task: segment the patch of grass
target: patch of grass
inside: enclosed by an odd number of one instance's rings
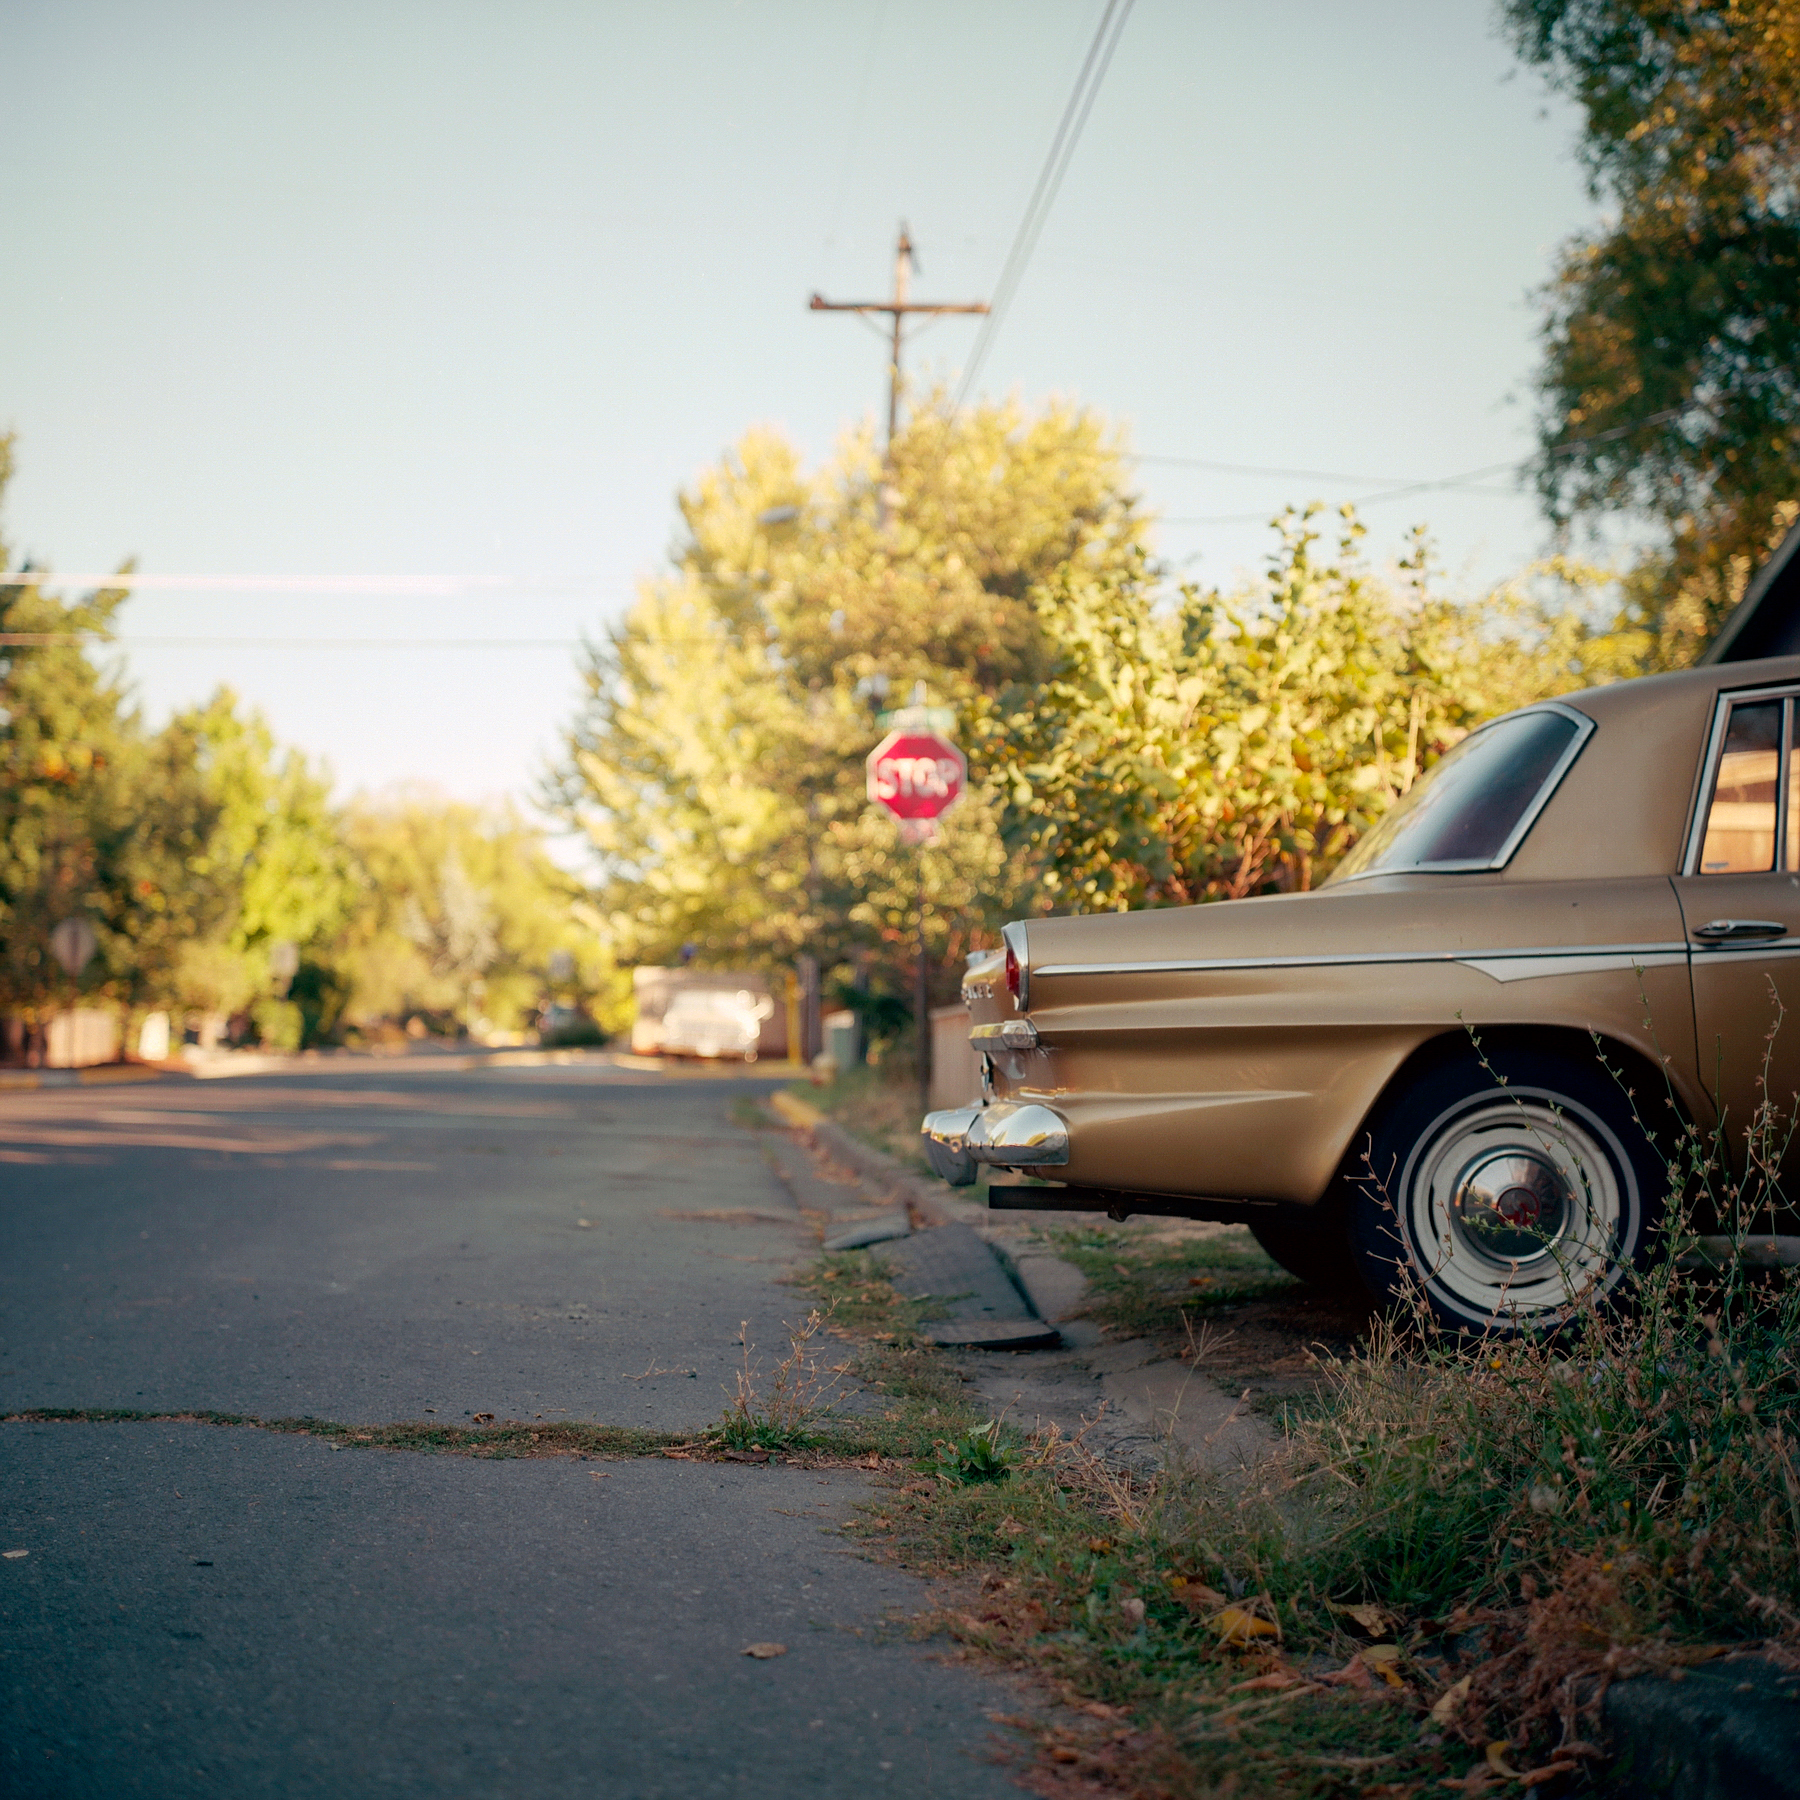
[[[831,1324],[835,1332],[861,1342],[880,1342],[904,1349],[919,1342],[922,1325],[942,1315],[942,1308],[929,1298],[914,1299],[900,1294],[891,1282],[888,1265],[875,1250],[862,1249],[825,1254],[789,1280],[830,1311]]]
[[[1148,1483],[1110,1467],[1077,1444],[1050,1434],[1021,1447],[1004,1482],[906,1478],[865,1510],[857,1530],[909,1566],[956,1580],[952,1598],[927,1620],[975,1652],[1036,1673],[1063,1699],[1066,1711],[1052,1723],[1019,1719],[1050,1763],[1109,1792],[1168,1796],[1225,1793],[1323,1799],[1384,1778],[1439,1779],[1469,1767],[1473,1756],[1461,1746],[1419,1745],[1419,1694],[1411,1667],[1401,1688],[1391,1687],[1358,1657],[1359,1639],[1323,1609],[1320,1630],[1303,1644],[1274,1633],[1275,1603],[1247,1566],[1228,1572],[1212,1546],[1194,1539],[1191,1506],[1202,1494],[1225,1516],[1231,1495],[1194,1475]],[[1325,1681],[1298,1659],[1310,1651]]]
[[[918,1091],[909,1067],[863,1067],[842,1073],[824,1086],[798,1085],[791,1089],[797,1096],[827,1115],[853,1136],[890,1155],[915,1172],[930,1172],[920,1145]]]
[[[1045,1234],[1052,1249],[1082,1270],[1091,1285],[1088,1315],[1119,1335],[1130,1337],[1183,1337],[1191,1321],[1221,1307],[1297,1289],[1299,1284],[1270,1260],[1242,1226],[1221,1227],[1205,1236],[1166,1237],[1144,1224],[1109,1225],[1097,1223]]]
[[[966,1486],[1004,1481],[1010,1478],[1021,1454],[1016,1446],[1005,1441],[1001,1419],[993,1418],[957,1437],[938,1442],[934,1459],[927,1467],[942,1484]]]
[[[215,1411],[164,1412],[103,1408],[39,1408],[10,1413],[1,1422],[55,1422],[88,1423],[177,1422],[248,1428],[319,1438],[350,1448],[380,1448],[498,1458],[571,1454],[626,1457],[652,1455],[685,1441],[680,1435],[643,1428],[542,1421],[498,1421],[465,1426],[405,1421],[373,1425],[359,1425],[310,1417],[272,1418]]]
[[[791,1327],[788,1353],[766,1370],[749,1342],[747,1323],[740,1328],[742,1359],[736,1378],[736,1390],[720,1419],[707,1433],[708,1439],[727,1448],[743,1450],[791,1451],[818,1448],[827,1438],[833,1396],[846,1371],[844,1367],[822,1368],[814,1341],[824,1327],[826,1315],[815,1307],[798,1327]]]

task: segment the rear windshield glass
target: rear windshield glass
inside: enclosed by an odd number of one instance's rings
[[[1335,872],[1334,880],[1377,872],[1450,864],[1489,866],[1496,860],[1521,820],[1525,818],[1578,731],[1577,723],[1563,713],[1544,711],[1506,717],[1470,735],[1449,752],[1364,836]]]

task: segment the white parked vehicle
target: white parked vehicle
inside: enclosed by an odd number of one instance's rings
[[[706,1058],[737,1057],[751,1063],[757,1059],[762,1021],[772,1015],[775,1004],[768,994],[759,995],[747,989],[691,988],[674,993],[662,1020],[661,1049],[664,1054],[687,1054]]]

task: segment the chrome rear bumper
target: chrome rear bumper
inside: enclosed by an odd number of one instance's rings
[[[979,1164],[1016,1168],[1038,1168],[1064,1166],[1069,1160],[1067,1123],[1044,1105],[998,1102],[982,1107],[966,1107],[928,1113],[921,1125],[927,1156],[935,1172],[950,1185],[970,1185],[975,1181]]]

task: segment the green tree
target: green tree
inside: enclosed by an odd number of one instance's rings
[[[332,954],[348,991],[346,1018],[364,1031],[420,1017],[458,1028],[516,1030],[529,1026],[538,1004],[552,992],[586,1005],[612,1027],[618,1023],[614,975],[585,913],[583,887],[549,859],[541,837],[509,810],[491,811],[418,792],[351,805],[344,825],[359,884],[358,903]],[[552,974],[560,951],[568,956],[573,972],[560,983]]]
[[[0,586],[0,826],[0,1010],[34,1026],[76,998],[130,1009],[159,1001],[185,945],[215,928],[229,901],[213,884],[195,877],[194,861],[212,827],[212,812],[189,767],[164,744],[147,738],[128,703],[119,668],[93,660],[88,648],[104,645],[126,590],[107,589],[70,603],[44,591],[40,575],[22,568]],[[50,955],[49,936],[59,921],[84,917],[95,930],[98,952],[77,980],[67,976]],[[12,439],[0,439],[0,494],[12,470]],[[11,563],[0,545],[0,567]]]
[[[1800,474],[1800,9],[1783,0],[1504,0],[1503,19],[1522,55],[1585,109],[1582,149],[1594,194],[1612,209],[1605,227],[1566,245],[1548,292],[1539,483],[1555,519],[1634,508],[1663,522],[1667,544],[1635,572],[1620,625],[1643,632],[1649,667],[1690,661],[1741,595],[1747,576],[1792,518]]]
[[[187,940],[176,963],[172,997],[180,1007],[217,1015],[252,1009],[262,1041],[287,1049],[329,1031],[335,1020],[316,972],[301,985],[311,993],[310,1009],[289,993],[294,977],[278,975],[270,966],[275,946],[287,944],[313,965],[347,921],[356,896],[351,862],[340,820],[329,801],[329,777],[294,750],[281,751],[261,714],[240,715],[237,697],[222,687],[206,705],[179,713],[159,736],[155,749],[166,769],[185,771],[208,808],[208,828],[187,862],[190,882],[213,887],[224,899],[215,931]]]
[[[1034,685],[1052,666],[1037,595],[1044,584],[1077,567],[1098,578],[1143,566],[1142,525],[1120,455],[1092,414],[1056,405],[1031,415],[1012,405],[958,413],[939,395],[918,406],[885,464],[862,437],[809,477],[789,445],[757,432],[679,499],[684,527],[669,576],[646,583],[635,607],[588,657],[589,700],[572,728],[556,801],[597,847],[604,877],[596,903],[619,961],[670,961],[690,943],[712,963],[784,964],[802,950],[893,983],[910,955],[921,882],[932,907],[933,950],[944,961],[1020,906],[1032,879],[1000,838],[996,810],[978,795],[946,818],[942,843],[922,861],[866,802],[862,761],[880,734],[876,711],[905,701],[917,682],[965,717],[982,697]]]

